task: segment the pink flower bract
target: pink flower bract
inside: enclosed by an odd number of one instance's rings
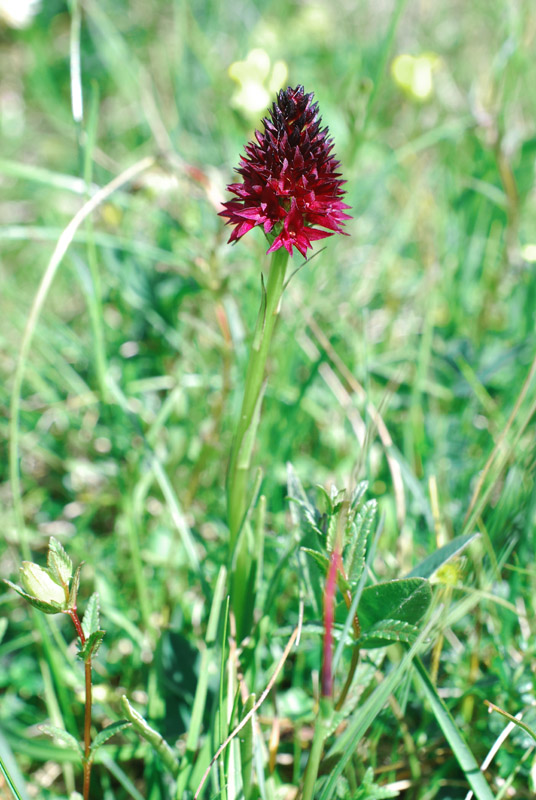
[[[333,143],[327,127],[321,128],[322,120],[318,113],[318,104],[313,102],[313,94],[305,94],[303,86],[299,85],[294,89],[281,90],[270,111],[270,116],[263,119],[264,133],[255,131],[255,140],[247,143],[237,171],[242,177],[242,182],[230,184],[227,189],[237,197],[224,203],[225,210],[220,213],[233,228],[229,241],[236,241],[255,226],[263,226],[264,232],[273,239],[268,253],[283,247],[292,255],[294,246],[304,257],[313,241],[344,232],[341,227],[349,216],[344,210],[350,208],[342,200],[344,182],[337,171],[339,164],[332,153]]]

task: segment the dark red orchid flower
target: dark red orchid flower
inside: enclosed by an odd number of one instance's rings
[[[327,127],[322,128],[317,103],[313,103],[313,94],[305,94],[303,86],[299,85],[294,89],[288,88],[280,92],[270,111],[270,116],[263,119],[264,133],[255,131],[256,140],[248,143],[237,170],[242,177],[242,182],[229,185],[228,190],[238,198],[223,203],[225,210],[220,212],[234,228],[228,241],[236,241],[255,226],[262,226],[271,243],[268,253],[283,247],[292,255],[294,246],[304,257],[314,241],[339,233],[344,233],[342,226],[350,217],[344,210],[350,208],[342,200],[344,182],[337,171],[339,164],[332,153],[333,143]]]

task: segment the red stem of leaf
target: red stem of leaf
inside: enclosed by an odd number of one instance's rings
[[[92,694],[91,656],[85,662],[85,707],[84,730],[84,757],[83,780],[83,794],[84,800],[89,800],[91,768],[91,763],[89,759],[91,744],[91,718]],[[72,608],[67,611],[73,623],[82,646],[84,646],[86,639],[76,608]]]
[[[85,644],[86,638],[83,631],[77,612],[76,608],[70,608],[67,612],[71,618],[82,646]]]

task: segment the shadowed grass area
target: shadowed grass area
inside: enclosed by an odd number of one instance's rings
[[[364,501],[377,500],[378,514],[363,553],[367,585],[405,576],[427,557],[463,533],[481,535],[433,576],[433,603],[419,630],[380,649],[364,649],[341,717],[331,718],[314,790],[316,798],[380,798],[390,789],[415,800],[442,798],[532,797],[534,790],[534,741],[514,725],[481,776],[476,772],[508,724],[485,700],[534,728],[536,490],[535,486],[536,116],[534,48],[536,15],[531,2],[403,2],[173,2],[46,0],[26,28],[13,28],[0,0],[0,470],[1,578],[15,580],[23,557],[44,564],[51,534],[82,567],[80,611],[98,590],[105,638],[94,664],[94,733],[125,716],[124,694],[143,719],[104,744],[94,760],[92,798],[191,798],[218,748],[282,668],[264,703],[212,769],[202,796],[271,800],[298,797],[319,719],[325,561],[311,559],[301,547],[332,555],[324,536],[335,513],[328,492],[369,481]],[[225,478],[268,258],[265,237],[255,230],[233,248],[218,212],[239,157],[279,87],[300,84],[314,92],[342,165],[351,212],[347,237],[328,238],[309,262],[293,258],[269,357],[268,378],[253,458],[263,477],[251,515],[252,609],[256,623],[245,643],[234,642],[233,616],[226,609],[229,538]],[[82,784],[76,754],[38,731],[47,722],[81,739],[84,675],[63,616],[39,617],[7,588],[0,596],[0,761],[21,799],[67,797]],[[352,622],[340,588],[335,607],[336,695],[340,695],[353,660]],[[297,511],[287,461],[305,489],[319,533]],[[72,221],[88,201],[94,206],[75,231]],[[281,660],[298,623],[303,624],[297,645]]]

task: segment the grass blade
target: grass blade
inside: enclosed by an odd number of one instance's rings
[[[477,800],[494,800],[494,796],[472,753],[460,732],[448,709],[434,687],[423,664],[418,657],[414,659],[413,664],[418,683],[422,689],[430,704],[435,717],[471,787]]]

